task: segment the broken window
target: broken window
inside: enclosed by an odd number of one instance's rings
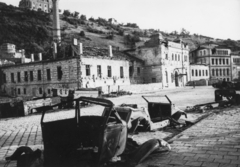
[[[107,66],[107,72],[108,76],[107,74],[108,77],[112,77],[112,73],[111,66]]]
[[[41,74],[41,70],[38,70],[38,81],[41,81],[41,77],[42,79]]]
[[[57,72],[58,80],[61,80],[62,79],[62,75],[63,75],[61,66],[58,66],[57,68]]]
[[[42,94],[42,88],[39,88],[39,94]]]
[[[102,78],[101,65],[97,65],[97,76],[101,78]]]
[[[14,79],[14,73],[11,73],[11,82],[14,83],[15,82]]]
[[[152,78],[152,83],[156,83],[156,78]]]
[[[91,75],[90,72],[90,65],[86,65],[86,76],[90,76]]]
[[[47,80],[50,81],[51,79],[51,73],[50,69],[47,69]]]
[[[140,72],[140,67],[137,67],[137,73],[139,77],[141,70]]]
[[[130,66],[129,69],[129,76],[132,77],[133,75],[133,66]]]
[[[122,65],[120,68],[120,78],[124,78],[124,73]]]
[[[21,80],[21,73],[19,71],[17,74],[18,81],[20,84]]]
[[[24,79],[26,83],[28,80],[28,72],[26,70],[24,73]]]
[[[30,71],[30,81],[33,81],[33,71]]]

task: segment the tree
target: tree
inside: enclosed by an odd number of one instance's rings
[[[86,15],[82,15],[81,14],[80,19],[85,21],[86,19],[87,21]]]
[[[74,13],[74,17],[77,18],[78,18],[78,17],[80,13],[75,11]]]
[[[69,10],[64,10],[63,15],[67,17],[69,17],[71,14]]]
[[[81,31],[79,35],[82,37],[85,37],[85,32],[83,31]]]

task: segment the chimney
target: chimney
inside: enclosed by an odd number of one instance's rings
[[[39,61],[42,61],[42,53],[38,53]]]
[[[56,42],[54,42],[52,43],[53,53],[53,59],[56,59],[57,51],[57,46]]]
[[[113,58],[111,57],[113,57],[112,51],[112,47],[113,46],[109,45],[109,57]]]
[[[58,6],[59,0],[52,0],[53,6],[53,41],[58,42],[56,43],[60,43],[61,41],[61,32],[60,27],[59,12],[59,4]]]
[[[34,54],[31,54],[31,62],[34,62]]]
[[[21,63],[25,63],[25,50],[23,49],[21,53],[22,54]]]

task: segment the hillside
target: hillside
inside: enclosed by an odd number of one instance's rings
[[[152,34],[161,31],[152,29],[146,30],[142,30],[134,23],[129,23],[126,25],[112,23],[108,20],[101,18],[96,19],[92,18],[86,19],[86,16],[82,15],[81,18],[70,13],[61,15],[61,32],[62,42],[60,55],[67,55],[71,52],[71,48],[69,46],[73,37],[76,38],[84,44],[84,46],[95,46],[104,48],[111,44],[115,49],[124,50],[137,47],[143,45],[145,41],[147,41]],[[15,44],[18,49],[25,49],[28,58],[31,53],[43,52],[43,59],[51,58],[52,54],[51,48],[52,32],[52,18],[50,14],[44,13],[39,11],[37,12],[6,5],[0,2],[0,45],[6,42]],[[182,38],[184,42],[189,44],[190,49],[196,48],[199,44],[207,42],[212,42],[230,47],[233,51],[240,50],[240,42],[231,40],[215,40],[211,38],[196,34],[190,35],[190,33],[185,30],[179,33],[175,32],[169,33],[161,32],[166,39],[171,40],[178,38]]]

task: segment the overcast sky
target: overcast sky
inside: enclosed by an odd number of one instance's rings
[[[192,34],[194,33],[212,37],[214,38],[240,40],[240,0],[59,0],[59,8],[63,10],[69,9],[72,12],[76,11],[87,16],[87,19],[91,17],[96,18],[100,17],[105,19],[114,18],[120,23],[136,23],[140,28],[145,29],[153,28],[154,29],[159,29],[162,31],[171,32],[175,30],[179,32],[183,27]],[[0,0],[2,2],[16,6],[18,6],[20,0]]]

